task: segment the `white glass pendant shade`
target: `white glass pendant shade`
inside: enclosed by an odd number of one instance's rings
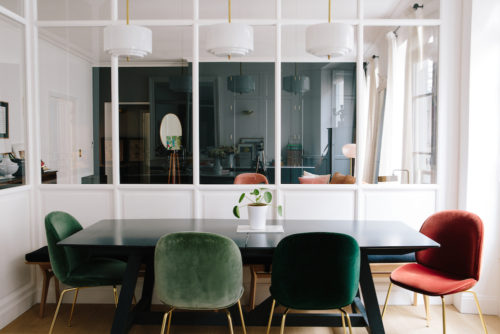
[[[175,92],[186,93],[191,93],[192,91],[192,76],[188,75],[181,75],[183,76],[173,77],[170,80],[170,89]]]
[[[324,57],[328,56],[335,57],[345,56],[353,51],[354,43],[354,29],[352,25],[341,23],[323,23],[309,26],[306,31],[306,51],[309,53],[319,57]]]
[[[308,76],[298,76],[292,75],[294,76],[287,76],[283,78],[283,89],[288,92],[295,94],[302,93],[304,93],[310,90],[310,80]]]
[[[104,50],[111,55],[119,56],[138,57],[144,57],[152,52],[152,31],[145,27],[133,25],[112,25],[104,28]]]
[[[225,57],[229,56],[234,57],[245,56],[254,51],[254,36],[253,27],[249,25],[237,23],[222,23],[209,26],[208,28],[206,40],[206,50],[211,53],[220,57]]]
[[[240,75],[236,76],[229,76],[227,79],[227,88],[232,92],[238,93],[241,94],[247,93],[251,93],[255,91],[256,87],[255,81],[252,76],[248,75]]]

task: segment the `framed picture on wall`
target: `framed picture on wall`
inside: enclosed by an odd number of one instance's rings
[[[8,104],[9,103],[0,101],[0,138],[9,138],[9,132],[8,113]]]

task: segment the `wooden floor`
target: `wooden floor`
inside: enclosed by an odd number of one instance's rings
[[[81,304],[77,305],[71,327],[67,327],[70,305],[65,303],[61,308],[60,314],[54,330],[54,334],[90,334],[109,333],[114,310],[113,305],[99,305]],[[442,333],[441,320],[441,306],[431,306],[431,326],[426,328],[424,306],[392,306],[388,308],[384,322],[386,329],[386,333],[421,334]],[[0,331],[0,333],[32,334],[48,333],[52,316],[55,308],[53,304],[48,306],[47,314],[43,319],[38,316],[38,305],[34,306],[10,324]],[[457,333],[462,334],[483,333],[478,315],[461,314],[452,306],[447,306],[447,334]],[[171,332],[173,334],[202,333],[212,334],[229,333],[227,327],[201,327],[173,326]],[[322,328],[286,327],[285,334],[313,334],[344,333],[341,329]],[[131,334],[139,334],[160,333],[160,326],[141,325],[132,327]],[[489,334],[500,333],[500,318],[495,316],[485,316]],[[265,333],[265,327],[248,327],[248,334]],[[353,333],[368,333],[364,328],[356,328]],[[235,333],[242,333],[241,327],[235,327]],[[273,328],[271,333],[279,333],[279,328]]]

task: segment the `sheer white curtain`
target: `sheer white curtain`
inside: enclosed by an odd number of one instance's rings
[[[378,141],[381,129],[381,124],[383,109],[383,104],[385,89],[385,80],[380,80],[379,75],[379,65],[378,58],[372,58],[368,64],[368,72],[366,80],[365,99],[368,103],[365,107],[367,115],[366,131],[366,140],[363,169],[363,181],[369,183],[374,183],[376,176]]]

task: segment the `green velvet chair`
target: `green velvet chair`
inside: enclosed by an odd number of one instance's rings
[[[240,300],[243,293],[242,276],[242,262],[240,250],[233,240],[217,234],[196,232],[181,232],[164,235],[158,242],[155,251],[155,289],[160,300],[172,308],[164,314],[161,332],[163,334],[168,318],[168,326],[167,333],[169,333],[173,309],[200,310],[212,310],[225,309],[231,333],[234,333],[229,308],[237,303],[239,310],[244,334],[246,330]]]
[[[286,316],[290,309],[301,310],[321,310],[340,309],[342,316],[342,323],[345,332],[345,315],[351,333],[352,333],[351,322],[348,314],[342,308],[353,303],[358,289],[360,266],[360,251],[356,240],[345,234],[318,232],[320,233],[305,233],[290,235],[281,240],[274,253],[272,267],[271,285],[270,290],[273,301],[267,331],[269,333],[275,307],[277,303],[285,307],[281,323],[281,334],[284,330]]]
[[[117,297],[116,286],[121,284],[126,268],[126,263],[116,259],[97,257],[91,257],[89,251],[82,249],[71,247],[65,247],[57,246],[58,242],[83,229],[76,219],[68,213],[55,211],[48,214],[45,219],[45,226],[50,260],[53,272],[59,281],[64,284],[72,287],[63,290],[60,296],[52,322],[50,327],[49,334],[52,333],[64,294],[70,291],[75,291],[68,326],[71,326],[71,321],[79,290],[83,288],[102,286],[113,286],[115,307],[117,303]]]

